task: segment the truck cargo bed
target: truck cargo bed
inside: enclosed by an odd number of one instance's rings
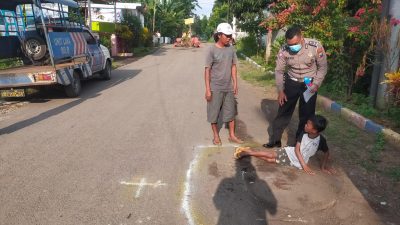
[[[0,72],[0,76],[3,75],[14,75],[23,74],[36,73],[52,71],[55,69],[52,66],[48,65],[42,66],[30,65],[28,66],[24,66],[16,67],[5,69],[1,69]],[[77,64],[86,62],[86,58],[84,57],[79,57],[81,58],[77,58],[70,62],[60,63],[55,65],[56,69],[56,70],[76,65]]]

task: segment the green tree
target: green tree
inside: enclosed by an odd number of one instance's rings
[[[133,35],[131,39],[131,43],[132,47],[137,47],[141,45],[141,36],[143,31],[142,29],[142,25],[140,20],[138,17],[126,12],[124,13],[123,14],[123,19],[122,24],[128,26]]]
[[[186,6],[182,3],[169,1],[157,6],[158,13],[156,15],[156,22],[157,20],[156,30],[159,30],[163,36],[174,37],[179,36],[184,26],[184,19],[187,17],[186,12]]]
[[[212,12],[208,21],[208,25],[209,29],[207,31],[207,36],[211,37],[213,34],[218,24],[224,22],[228,22],[227,18],[228,12],[228,5],[229,4],[216,2],[213,7]]]
[[[265,29],[264,29],[258,25],[264,20],[264,14],[263,12],[267,7],[272,0],[243,0],[239,1],[229,0],[216,0],[217,3],[227,4],[229,6],[227,16],[228,17],[227,21],[230,22],[232,21],[232,16],[235,16],[238,20],[239,24],[238,24],[241,29],[252,34],[256,34],[265,33]]]
[[[151,28],[152,31],[154,23],[154,31],[159,31],[164,36],[175,37],[180,35],[185,27],[184,23],[184,19],[188,18],[193,16],[192,10],[198,5],[198,0],[141,0],[141,3],[145,5],[145,26]]]

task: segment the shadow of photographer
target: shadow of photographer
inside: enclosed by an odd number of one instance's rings
[[[262,224],[263,225],[268,224],[267,216],[267,212],[273,215],[277,213],[277,200],[268,184],[263,180],[259,179],[254,166],[252,165],[250,157],[246,157],[240,160],[235,160],[236,172],[235,176],[223,179],[219,185],[213,198],[213,202],[220,213],[217,225],[241,225],[245,224],[254,225]]]

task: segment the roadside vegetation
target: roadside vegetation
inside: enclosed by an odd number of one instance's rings
[[[0,69],[5,69],[14,67],[18,66],[22,66],[23,64],[21,60],[17,58],[14,58],[10,59],[0,59]]]
[[[237,18],[236,24],[241,31],[246,32],[248,36],[242,39],[237,45],[238,51],[251,58],[268,71],[274,71],[276,54],[284,40],[282,35],[287,27],[294,24],[301,26],[305,37],[315,38],[322,43],[328,56],[329,71],[319,93],[364,116],[395,131],[400,132],[400,72],[393,62],[399,59],[399,53],[387,54],[394,49],[399,49],[400,41],[397,41],[398,46],[391,46],[390,39],[397,38],[391,34],[395,27],[400,25],[400,18],[391,17],[383,12],[385,1],[375,0],[362,1],[342,0],[337,1],[317,0],[304,1],[299,0],[271,1],[249,0],[237,1],[217,0],[208,23],[210,27],[214,27],[220,22],[232,22],[232,15]],[[386,89],[379,80],[381,76],[388,87]],[[270,46],[265,44],[271,37]],[[382,96],[376,93],[385,93]]]

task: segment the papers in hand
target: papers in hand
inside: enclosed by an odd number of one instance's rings
[[[310,88],[307,88],[305,92],[304,90],[303,96],[306,103],[308,102],[311,97],[315,94],[315,92],[311,92]]]

